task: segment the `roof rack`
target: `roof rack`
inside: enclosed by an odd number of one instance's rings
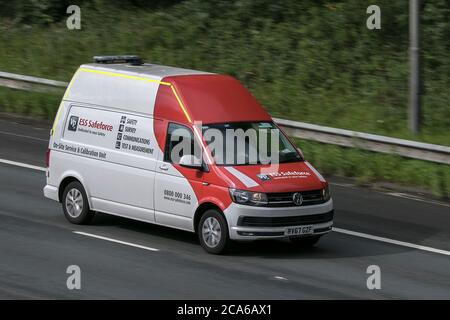
[[[136,55],[117,55],[115,56],[94,56],[93,59],[95,63],[105,64],[122,63],[129,63],[132,65],[142,65],[143,63],[143,59]]]

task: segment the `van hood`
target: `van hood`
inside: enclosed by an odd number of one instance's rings
[[[229,166],[222,166],[218,167],[221,172],[230,178],[231,183],[230,187],[234,188],[267,193],[300,191],[315,190],[324,188],[327,184],[326,180],[322,176],[312,165],[305,161],[286,163],[276,165],[251,165]]]

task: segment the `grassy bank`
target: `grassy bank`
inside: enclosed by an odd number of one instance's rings
[[[16,15],[17,8],[11,6],[0,13],[0,70],[68,81],[78,66],[91,60],[94,54],[138,54],[149,62],[229,74],[236,77],[248,88],[273,116],[341,128],[445,145],[450,145],[450,41],[450,11],[446,0],[424,2],[422,13],[423,124],[421,133],[415,137],[408,132],[407,119],[408,93],[408,2],[403,0],[380,0],[376,2],[382,11],[382,30],[367,30],[366,25],[366,9],[372,1],[338,0],[285,0],[282,4],[267,0],[213,1],[190,0],[156,1],[115,1],[78,1],[82,12],[81,29],[71,31],[66,28],[65,4],[60,1],[49,1],[54,7],[28,9]],[[310,159],[326,173],[357,177],[361,183],[382,180],[426,188],[441,196],[447,195],[450,182],[449,167],[420,161],[304,141],[301,145]],[[62,94],[33,93],[0,88],[0,110],[53,119]],[[36,1],[28,1],[31,8]]]
[[[46,93],[23,91],[0,87],[0,111],[9,112],[31,116],[44,119],[53,120],[62,97],[64,90],[59,93]]]
[[[450,166],[423,161],[403,158],[399,156],[378,153],[357,149],[352,149],[305,140],[294,139],[297,144],[303,151],[307,159],[313,163],[320,171],[329,176],[339,176],[355,178],[356,182],[362,185],[384,181],[406,186],[412,186],[426,191],[439,198],[450,199]],[[0,103],[4,111],[31,115],[41,118],[52,118],[61,98],[59,94],[36,93],[26,92],[4,88],[0,88]]]
[[[423,89],[423,132],[418,136],[410,136],[407,126],[408,62],[408,1],[377,1],[382,11],[382,29],[374,31],[366,29],[366,9],[371,1],[308,1],[286,0],[280,5],[267,0],[211,1],[192,0],[161,2],[131,1],[125,6],[120,1],[81,1],[81,30],[67,30],[65,10],[59,16],[28,17],[25,23],[15,23],[14,17],[0,19],[0,70],[46,77],[58,80],[68,81],[79,64],[91,61],[93,55],[135,53],[154,63],[180,66],[230,74],[238,78],[265,106],[273,116],[355,130],[449,145],[450,111],[450,62],[449,55],[450,11],[444,0],[426,2],[422,15]],[[38,109],[43,104],[54,112],[56,105],[52,97],[47,101],[42,97]],[[10,104],[9,108],[17,107],[17,111],[36,112],[31,107]]]
[[[450,166],[442,164],[437,164],[425,161],[410,159],[406,159],[399,156],[378,153],[357,149],[353,149],[330,145],[304,140],[296,139],[296,143],[302,150],[307,160],[314,164],[318,169],[326,175],[331,175],[355,178],[356,182],[362,185],[377,182],[389,182],[405,186],[415,187],[440,198],[446,199],[450,199]]]

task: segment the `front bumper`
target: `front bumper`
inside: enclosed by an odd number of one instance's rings
[[[280,217],[292,217],[322,215],[333,211],[333,203],[331,199],[327,202],[322,204],[308,206],[290,207],[285,207],[273,208],[248,206],[232,203],[224,212],[226,218],[229,226],[229,234],[231,239],[236,240],[252,240],[274,238],[286,238],[285,231],[287,226],[291,226],[312,225],[314,230],[313,235],[320,235],[325,234],[331,231],[333,223],[332,219],[328,221],[318,222],[300,222],[297,224],[293,224],[278,226],[242,226],[240,222],[243,216],[248,217],[259,217],[264,218],[268,217],[276,219]]]

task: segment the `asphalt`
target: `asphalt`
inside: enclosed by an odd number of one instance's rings
[[[45,181],[45,172],[0,163],[0,298],[87,299],[367,299],[450,299],[450,256],[335,232],[322,238],[315,249],[300,249],[285,241],[265,241],[235,244],[229,254],[222,256],[208,255],[198,244],[194,234],[98,213],[90,226],[77,226],[69,224],[63,216],[60,204],[44,198],[42,192]],[[430,199],[412,200],[349,185],[332,184],[331,188],[336,210],[335,227],[444,250],[450,250],[450,207],[448,203],[438,203]],[[43,167],[44,156],[49,135],[49,124],[36,121],[0,116],[0,158]],[[369,290],[366,285],[368,276],[366,272],[368,265],[378,265],[381,270],[381,290]],[[81,290],[68,290],[66,268],[75,264],[81,268]],[[158,249],[151,251],[77,234],[72,231],[79,231]]]

